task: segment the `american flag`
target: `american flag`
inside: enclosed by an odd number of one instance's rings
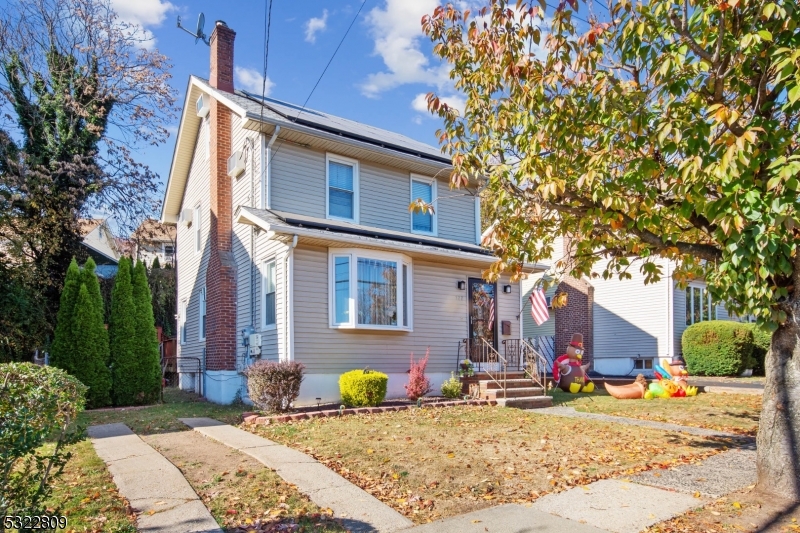
[[[531,293],[529,299],[531,306],[531,316],[538,326],[539,326],[549,319],[549,314],[544,290],[540,288],[538,289],[534,289]]]

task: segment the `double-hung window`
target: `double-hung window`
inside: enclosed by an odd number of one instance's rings
[[[207,288],[203,287],[200,292],[200,300],[199,323],[199,340],[203,342],[206,338],[207,310],[207,300],[206,289]]]
[[[194,243],[195,253],[200,253],[202,249],[202,229],[201,210],[201,206],[199,203],[194,209],[193,219],[192,221],[194,236]]]
[[[417,209],[412,210],[411,215],[411,230],[415,233],[421,233],[435,235],[437,231],[436,224],[436,215],[433,207],[436,196],[436,179],[411,175],[411,202],[416,203],[421,200],[428,208],[424,211]]]
[[[327,190],[327,218],[344,220],[358,223],[358,205],[359,195],[358,191],[359,173],[358,161],[328,154],[326,158]]]
[[[276,260],[272,259],[264,263],[263,278],[263,303],[264,307],[263,318],[263,323],[265,328],[272,328],[276,327],[276,306],[277,302],[276,293]]]
[[[180,302],[178,317],[179,325],[179,341],[181,345],[185,344],[187,340],[186,329],[187,303],[185,299]]]
[[[331,328],[406,330],[412,330],[411,286],[412,282],[412,261],[404,255],[367,250],[347,249],[331,249],[329,266],[330,272],[329,293],[330,307],[329,311]]]
[[[710,294],[705,287],[697,286],[688,286],[685,291],[686,297],[686,326],[699,322],[717,319],[716,306],[712,302]]]

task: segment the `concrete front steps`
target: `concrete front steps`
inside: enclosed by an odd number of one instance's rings
[[[525,372],[507,372],[505,382],[506,388],[503,392],[501,380],[495,381],[486,373],[480,372],[475,375],[479,399],[496,400],[498,405],[523,409],[531,409],[552,407],[552,397],[546,395],[543,388],[535,386],[532,380],[525,376]]]

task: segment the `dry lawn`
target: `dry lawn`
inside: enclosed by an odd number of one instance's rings
[[[699,427],[739,434],[755,436],[761,411],[762,397],[757,395],[704,393],[688,398],[641,400],[618,400],[603,392],[588,395],[584,394],[573,395],[557,390],[554,395],[554,405],[569,405],[579,411],[612,415]]]
[[[776,533],[800,533],[800,504],[781,500],[772,496],[763,496],[749,489],[743,491],[732,493],[701,508],[648,528],[646,533],[716,533],[741,532]]]
[[[685,435],[612,424],[548,416],[512,409],[488,407],[456,407],[437,409],[419,409],[377,414],[315,419],[268,426],[250,426],[250,430],[268,438],[308,453],[418,523],[459,514],[502,503],[512,502],[527,503],[548,492],[557,491],[603,478],[630,474],[653,468],[663,468],[712,455],[725,447],[722,442]]]
[[[240,532],[255,532],[262,533],[282,531],[337,532],[346,530],[331,517],[332,511],[320,509],[294,487],[284,481],[273,471],[251,457],[192,431],[177,432],[156,434],[144,437],[145,441],[176,465],[226,533]]]

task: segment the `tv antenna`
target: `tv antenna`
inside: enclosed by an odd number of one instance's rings
[[[203,31],[204,24],[205,20],[204,14],[201,12],[198,17],[197,28],[194,33],[189,30],[181,24],[181,18],[179,15],[177,18],[177,27],[195,37],[195,45],[197,42],[202,40],[206,45],[210,46],[210,41],[209,43],[208,37]]]

